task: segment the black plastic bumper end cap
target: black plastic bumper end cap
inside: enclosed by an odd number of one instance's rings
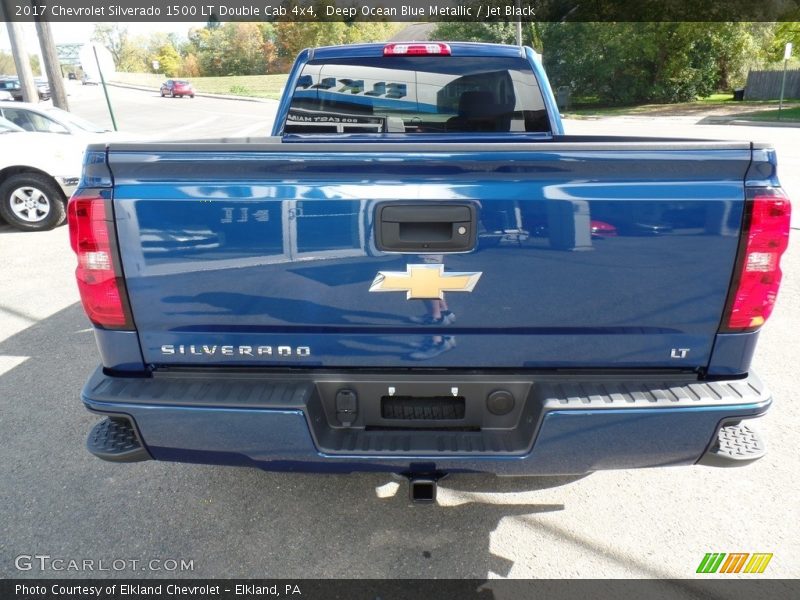
[[[700,460],[698,464],[706,466],[721,467],[734,467],[745,466],[765,456],[766,452],[766,446],[760,433],[752,425],[745,422],[726,424],[719,429],[716,440]]]
[[[152,459],[147,450],[141,443],[135,429],[128,419],[116,419],[106,418],[94,426],[87,439],[87,450],[92,454],[100,459],[112,462],[138,462]]]

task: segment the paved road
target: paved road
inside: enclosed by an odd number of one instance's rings
[[[704,552],[774,552],[767,576],[799,577],[800,461],[798,457],[800,408],[795,392],[800,324],[800,238],[796,233],[784,262],[786,278],[777,310],[761,338],[755,366],[772,387],[777,402],[764,423],[770,446],[769,456],[747,469],[682,468],[598,473],[564,486],[539,489],[541,482],[473,476],[456,476],[442,483],[438,506],[408,506],[405,486],[384,475],[327,476],[268,474],[256,470],[148,462],[118,467],[92,458],[82,449],[86,433],[97,419],[81,408],[77,393],[97,359],[92,333],[79,305],[71,274],[74,265],[65,228],[41,234],[23,234],[0,226],[0,448],[0,576],[39,576],[40,570],[16,571],[13,558],[22,554],[44,554],[65,559],[194,560],[194,568],[182,576],[317,577],[691,577]],[[132,130],[197,133],[183,127],[206,118],[205,129],[219,135],[267,125],[269,105],[208,99],[163,100],[141,91],[116,91],[119,120]],[[575,132],[651,133],[663,130],[673,135],[749,137],[749,129],[717,126],[709,133],[685,121],[650,119],[645,122],[615,119],[568,125]],[[70,99],[77,113],[100,121],[103,109],[98,89],[78,90]],[[757,130],[776,139],[783,164],[798,165],[800,150],[788,143],[795,131]],[[157,576],[165,573],[125,569],[119,576]],[[92,573],[46,571],[46,575],[88,576]]]
[[[198,96],[193,99],[185,98],[161,98],[158,92],[112,86],[108,86],[109,94],[119,130],[141,136],[163,139],[189,139],[228,136],[239,137],[269,135],[278,102],[269,100],[231,100]],[[111,128],[112,123],[101,86],[82,86],[80,82],[68,81],[68,88],[70,110],[98,124]]]

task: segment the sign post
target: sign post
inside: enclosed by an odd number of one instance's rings
[[[788,61],[791,57],[793,45],[791,42],[787,42],[785,48],[784,61],[784,65],[781,88],[779,108],[778,120],[781,120],[781,114],[783,103],[785,89],[786,73]]]
[[[95,80],[99,79],[102,86],[114,131],[118,130],[116,121],[107,88],[107,77],[112,77],[116,71],[116,66],[112,56],[108,49],[98,43],[92,42],[83,45],[79,54],[81,65],[85,75]]]

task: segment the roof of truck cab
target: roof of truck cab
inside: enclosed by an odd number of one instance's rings
[[[420,41],[392,42],[393,44],[402,43],[417,43],[422,44],[445,43],[450,46],[452,56],[463,56],[520,57],[524,55],[521,47],[512,45],[483,43]],[[383,50],[387,43],[370,43],[321,47],[310,50],[309,60],[320,60],[365,57],[383,57]]]

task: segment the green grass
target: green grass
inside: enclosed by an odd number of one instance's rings
[[[646,114],[652,111],[671,106],[677,108],[701,105],[702,106],[720,104],[732,102],[734,94],[728,93],[717,93],[704,98],[699,98],[693,102],[669,104],[647,104],[620,106],[605,106],[587,98],[576,99],[571,108],[561,112],[570,117],[596,117],[629,115]]]
[[[779,102],[777,98],[772,100],[749,100],[745,102],[745,104],[766,105],[773,105],[777,106]],[[800,99],[784,98],[784,106],[795,106],[800,105]]]
[[[561,111],[564,116],[569,117],[590,117],[613,116],[633,114],[642,108],[635,106],[613,107],[591,106],[576,106]]]
[[[276,75],[244,76],[212,77],[198,77],[191,80],[197,91],[210,93],[225,94],[273,99],[278,100],[288,77],[285,73]]]
[[[588,96],[584,97],[575,97],[572,101],[572,107],[567,111],[569,114],[589,116],[591,115],[608,116],[646,112],[653,108],[663,106],[669,106],[671,105],[651,104],[630,105],[622,106],[607,106],[600,103],[596,97]],[[700,104],[720,104],[733,101],[733,93],[716,93],[707,97],[699,98],[695,102],[681,103],[677,103],[670,106],[682,106]]]
[[[733,93],[716,93],[704,98],[699,98],[692,102],[668,104],[647,104],[610,107],[592,103],[584,104],[575,103],[570,109],[562,111],[565,116],[575,118],[585,118],[630,115],[645,115],[653,113],[665,114],[671,110],[684,112],[690,114],[698,111],[702,112],[713,110],[715,106],[723,107],[728,111],[733,107],[741,105],[743,111],[764,106],[772,107],[778,105],[776,100],[737,102],[733,100]],[[800,99],[788,99],[784,101],[784,106],[791,108],[800,107]],[[771,116],[767,118],[762,118],[759,120],[772,120]],[[770,116],[773,111],[766,111]]]
[[[707,97],[698,99],[697,102],[704,104],[716,104],[729,102],[733,101],[733,93],[715,93]]]
[[[196,92],[275,99],[279,99],[281,91],[288,77],[286,74],[272,74],[270,75],[210,77],[200,77],[186,78],[194,85]],[[126,73],[118,72],[111,81],[157,89],[168,78],[162,75],[141,73]]]
[[[775,121],[800,122],[800,105],[795,105],[785,108],[781,111],[775,110],[767,110],[750,113],[744,113],[735,116],[745,118],[748,120],[763,121]]]

